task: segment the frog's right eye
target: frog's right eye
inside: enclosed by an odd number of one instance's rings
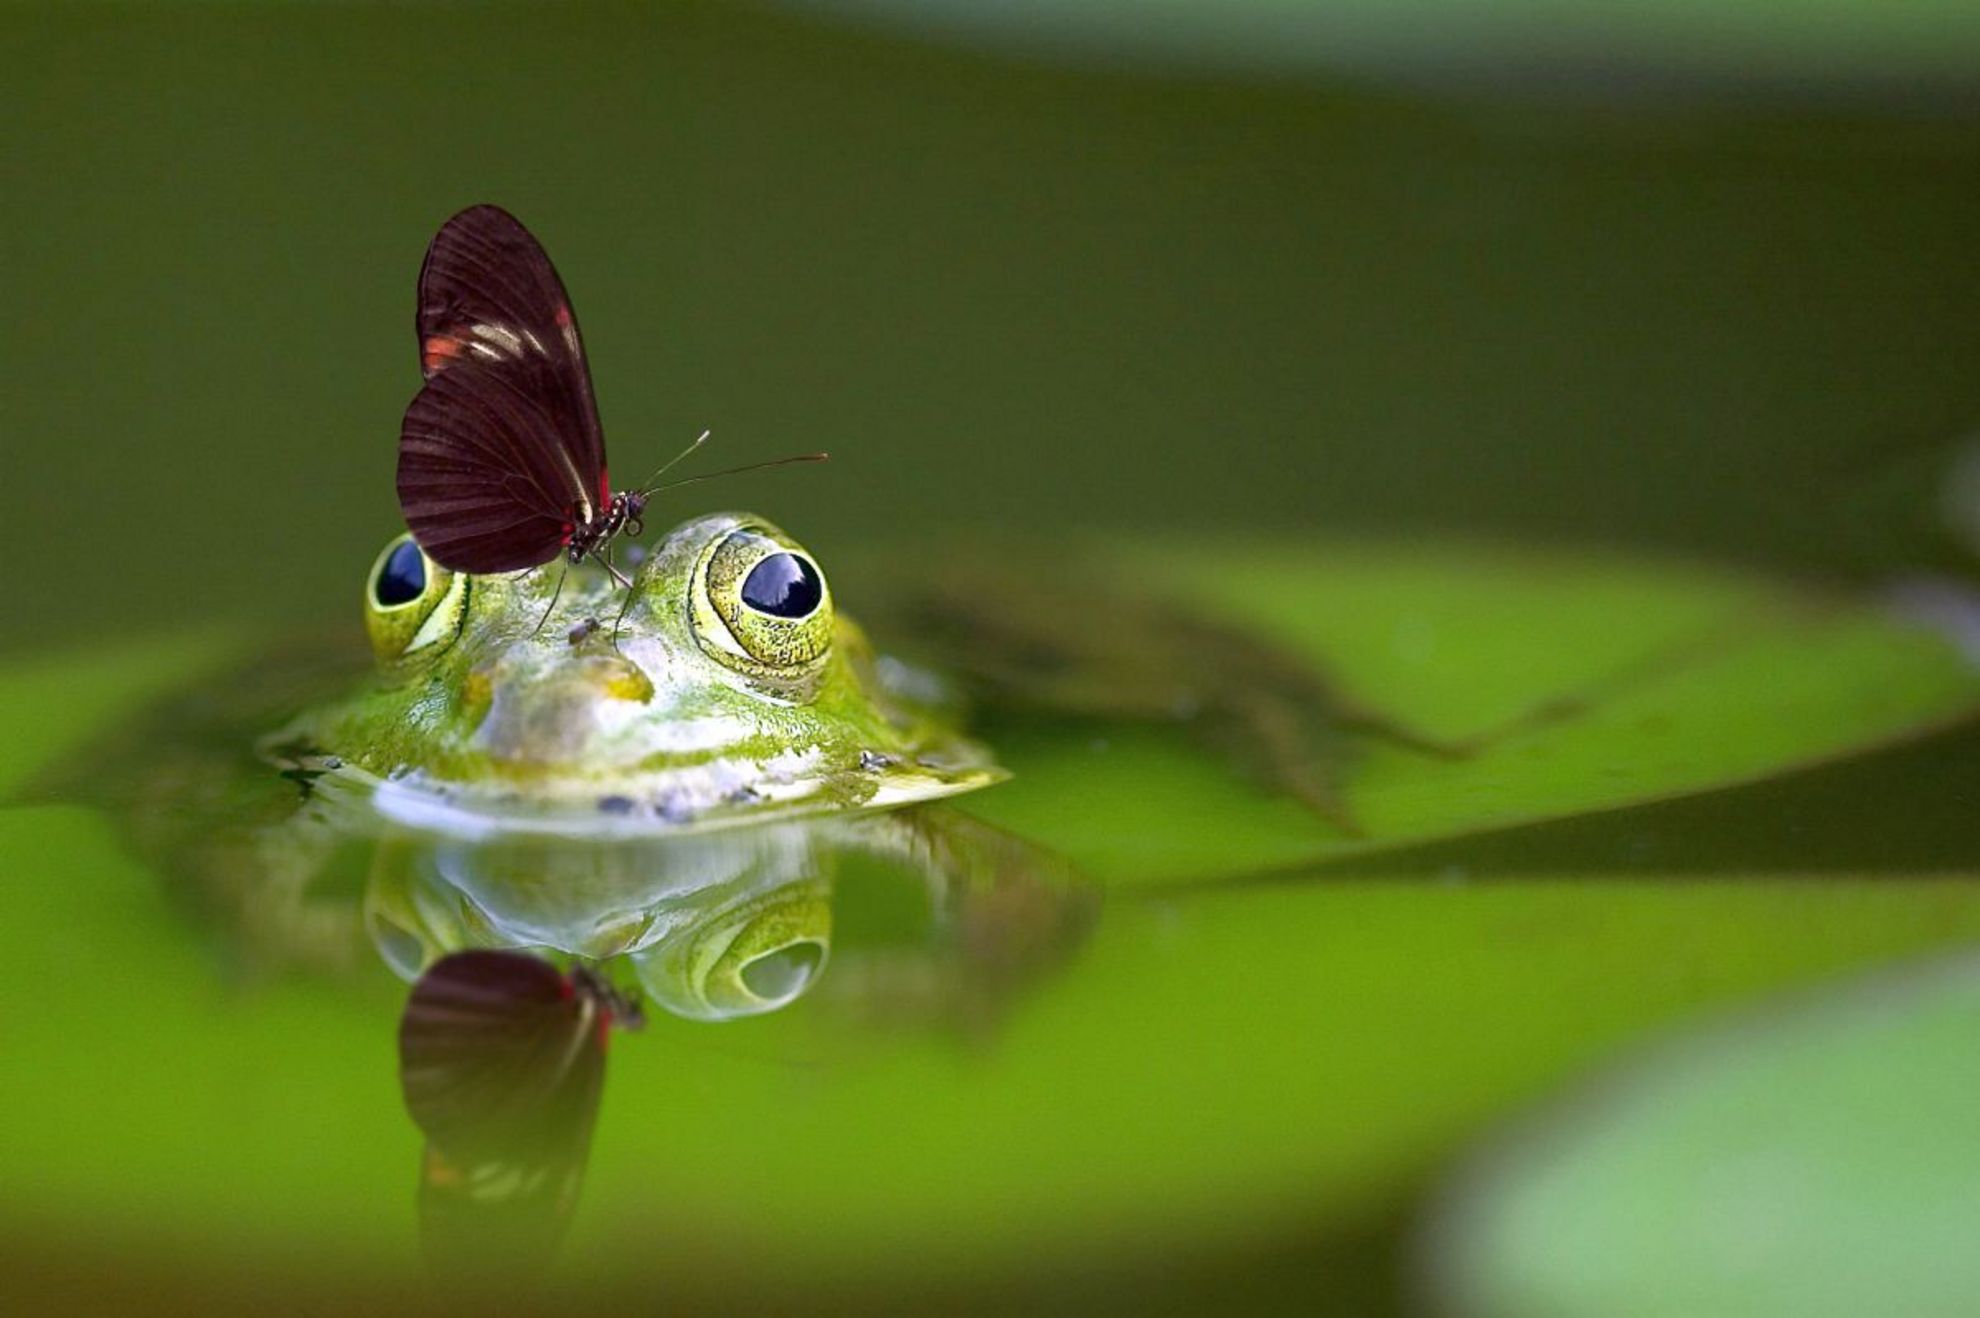
[[[425,555],[410,535],[401,535],[388,544],[371,569],[365,589],[365,619],[374,650],[379,659],[387,662],[446,649],[458,633],[464,614],[468,578],[443,568]]]

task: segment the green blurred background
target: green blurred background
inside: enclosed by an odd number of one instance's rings
[[[728,460],[828,447],[833,466],[736,482],[719,497],[772,514],[827,554],[852,539],[973,524],[1051,534],[1065,527],[1437,529],[1641,543],[1855,570],[1910,555],[1926,542],[1922,484],[1867,500],[1865,475],[1957,437],[1980,416],[1980,120],[1971,115],[1980,26],[1970,5],[1663,5],[1599,22],[1571,6],[1191,4],[979,7],[902,3],[760,6],[7,6],[0,21],[0,260],[8,310],[0,340],[10,460],[5,543],[36,566],[13,585],[11,643],[112,626],[203,612],[310,614],[345,605],[365,562],[398,521],[390,482],[398,416],[417,382],[409,314],[419,254],[439,220],[470,201],[498,200],[536,228],[562,268],[584,321],[617,470],[631,480],[708,425]]]
[[[1462,536],[1649,549],[1858,581],[1954,557],[1934,497],[1950,448],[1980,425],[1980,11],[1970,4],[1664,0],[1617,13],[1573,3],[823,0],[602,6],[278,4],[0,7],[0,415],[9,454],[0,538],[19,564],[0,647],[68,654],[201,617],[353,623],[361,573],[399,520],[391,482],[398,417],[417,382],[410,308],[420,252],[447,214],[484,199],[514,209],[556,257],[583,321],[618,475],[631,480],[712,426],[723,463],[827,447],[835,461],[705,492],[774,517],[833,563],[844,550],[982,528],[1046,542],[1061,534]],[[1670,1018],[1968,938],[1980,919],[1969,882],[1974,732],[1927,747],[1718,798],[1436,846],[1298,882],[1112,902],[1090,951],[988,1051],[920,1038],[814,1068],[802,1009],[721,1035],[669,1021],[616,1058],[579,1268],[646,1278],[717,1306],[885,1298],[979,1287],[977,1304],[1163,1298],[1393,1308],[1417,1199],[1483,1125]],[[0,814],[12,878],[8,955],[24,1003],[65,977],[77,986],[4,1036],[43,1073],[9,1105],[14,1165],[40,1169],[0,1191],[0,1263],[77,1303],[145,1307],[190,1276],[203,1308],[260,1305],[252,1268],[405,1265],[417,1140],[396,1104],[388,1036],[401,991],[380,969],[355,996],[306,982],[234,997],[101,818],[56,808]],[[152,681],[139,654],[22,683],[44,726],[67,725],[66,681],[103,693]]]

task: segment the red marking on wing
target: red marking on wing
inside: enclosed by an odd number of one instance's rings
[[[460,338],[444,335],[435,335],[426,339],[422,346],[422,367],[429,376],[460,356],[465,346]]]
[[[608,469],[601,467],[599,479],[598,501],[597,506],[601,511],[609,507],[611,503],[611,494]]]
[[[573,319],[571,309],[567,303],[560,303],[553,312],[553,319],[560,328],[568,328],[572,323]]]

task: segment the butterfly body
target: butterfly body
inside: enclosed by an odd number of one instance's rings
[[[647,495],[640,491],[628,491],[611,495],[601,515],[587,521],[574,521],[565,545],[570,564],[576,565],[589,556],[599,555],[615,536],[623,534],[636,538],[644,532],[643,514]]]

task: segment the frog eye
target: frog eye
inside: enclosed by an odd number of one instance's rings
[[[829,590],[814,560],[799,546],[769,527],[751,527],[730,532],[709,550],[699,574],[697,605],[698,636],[707,651],[739,671],[766,679],[802,677],[816,671],[829,650],[834,632]]]
[[[408,536],[395,543],[383,555],[372,581],[372,598],[374,606],[382,610],[394,609],[414,602],[424,594],[427,580],[426,560],[416,543]]]
[[[384,548],[372,568],[365,587],[365,619],[375,653],[383,661],[393,661],[422,652],[442,650],[458,633],[464,615],[468,578],[445,569],[427,557],[409,535],[400,535]]]
[[[780,551],[759,560],[743,580],[739,594],[742,603],[750,610],[768,617],[793,621],[803,620],[814,612],[823,600],[823,584],[813,564],[803,555]]]

